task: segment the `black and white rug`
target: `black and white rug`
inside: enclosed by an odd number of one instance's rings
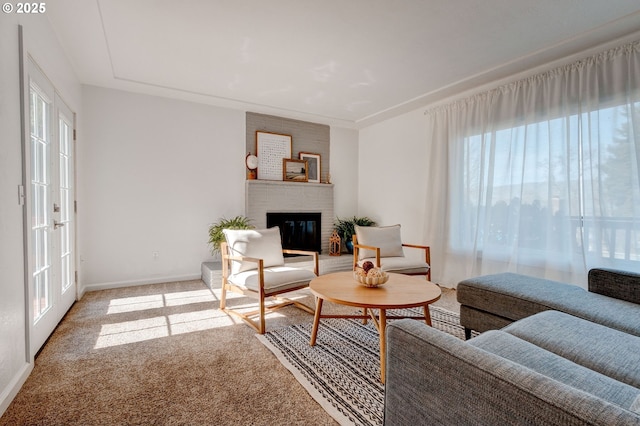
[[[289,369],[315,400],[337,421],[342,425],[381,425],[383,421],[384,395],[384,384],[380,383],[379,336],[373,324],[363,325],[360,320],[350,319],[322,319],[319,329],[316,344],[313,348],[309,344],[312,327],[311,323],[298,324],[271,331],[256,337],[271,350],[285,367]],[[464,340],[464,329],[459,323],[459,314],[437,307],[430,306],[432,322],[434,327]],[[398,310],[393,313],[404,315],[417,315],[415,310]]]

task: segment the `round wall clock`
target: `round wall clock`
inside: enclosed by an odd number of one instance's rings
[[[246,156],[245,160],[246,166],[248,170],[248,171],[247,175],[248,179],[256,179],[257,176],[258,158],[254,155],[250,153]]]
[[[246,155],[246,165],[249,170],[256,170],[258,166],[258,158],[250,153]]]

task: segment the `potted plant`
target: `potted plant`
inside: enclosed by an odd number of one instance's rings
[[[367,217],[359,217],[353,216],[352,218],[342,219],[341,220],[338,216],[334,222],[334,226],[340,237],[344,243],[346,248],[349,253],[353,253],[353,246],[352,237],[355,233],[355,226],[376,226],[376,222],[371,219]]]
[[[211,247],[212,256],[220,252],[220,244],[226,240],[223,231],[225,229],[254,229],[254,226],[250,224],[250,219],[244,216],[237,216],[231,219],[222,218],[209,226],[209,238],[208,243]]]

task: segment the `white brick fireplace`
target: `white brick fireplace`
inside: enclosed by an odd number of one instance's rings
[[[295,213],[306,212],[321,212],[321,228],[322,254],[328,254],[329,248],[329,239],[333,229],[334,211],[333,184],[325,184],[255,180],[247,180],[245,192],[245,207],[246,215],[257,228],[266,228],[266,213],[285,212]]]

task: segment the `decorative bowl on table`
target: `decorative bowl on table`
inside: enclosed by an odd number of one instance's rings
[[[377,287],[386,283],[389,279],[389,275],[384,271],[378,268],[371,268],[366,270],[361,267],[357,266],[353,272],[354,279],[363,285],[367,287]]]

